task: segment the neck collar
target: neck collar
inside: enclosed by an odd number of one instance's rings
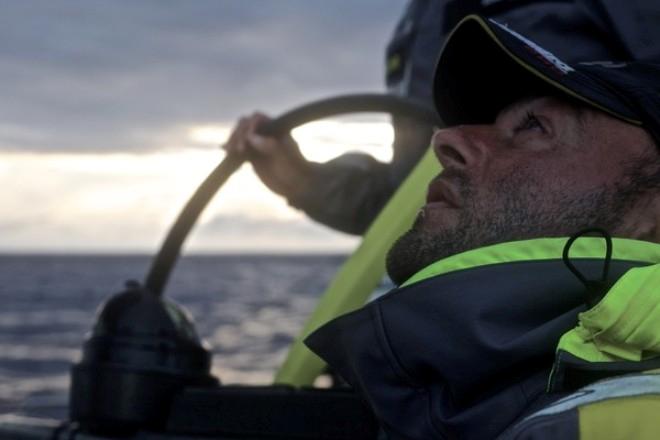
[[[539,261],[561,259],[563,249],[568,238],[559,238],[542,238],[501,243],[460,253],[435,262],[419,271],[400,286],[405,287],[433,277],[458,271],[491,265],[530,261]],[[613,238],[613,259],[627,261],[634,261],[644,263],[655,263],[660,262],[660,244],[636,240],[620,238]],[[596,237],[582,237],[571,246],[571,259],[585,259],[602,258],[605,254],[605,244],[602,238]]]

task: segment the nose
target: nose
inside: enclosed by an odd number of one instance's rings
[[[435,154],[443,168],[451,168],[465,170],[478,166],[485,160],[486,154],[486,145],[485,140],[480,138],[481,131],[478,126],[457,126],[438,130],[432,136],[432,144]]]

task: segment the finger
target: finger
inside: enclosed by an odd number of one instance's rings
[[[251,115],[251,119],[253,119],[257,125],[261,125],[262,124],[271,121],[272,119],[267,115],[258,111],[256,111]]]
[[[254,133],[258,133],[259,129],[264,125],[271,121],[269,117],[262,113],[258,112],[254,112],[249,119],[249,132]]]
[[[249,118],[247,122],[248,126],[245,137],[247,148],[252,152],[262,155],[270,155],[279,148],[279,140],[273,137],[260,135],[258,132],[259,127],[271,120],[269,117],[262,113],[258,112],[254,112]]]
[[[249,118],[243,117],[239,119],[239,121],[234,130],[227,141],[222,147],[224,149],[229,152],[241,154],[245,154],[247,148],[246,143],[246,135],[247,135],[250,122]]]
[[[241,127],[245,122],[245,118],[241,117],[236,124],[233,129],[229,137],[222,146],[223,149],[227,151],[231,151],[236,149],[236,145],[239,135],[240,130],[241,132]]]

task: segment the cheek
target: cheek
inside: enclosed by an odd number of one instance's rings
[[[569,184],[574,186],[576,190],[583,189],[598,189],[610,186],[620,182],[623,177],[623,163],[627,159],[616,154],[610,154],[598,157],[594,156],[584,157],[567,165],[563,171],[559,169],[557,178],[562,179]]]
[[[549,199],[561,199],[573,193],[581,193],[588,192],[603,184],[602,175],[596,168],[584,167],[574,162],[565,162],[544,158],[546,159],[504,164],[490,169],[486,181],[483,182],[479,197],[482,203],[489,204],[498,204],[501,198],[517,199],[521,202],[534,204]]]
[[[583,192],[608,186],[621,178],[621,163],[624,159],[617,154],[601,155],[576,154],[562,155],[556,152],[546,152],[546,153],[529,157],[524,160],[512,160],[492,168],[492,180],[497,181],[515,181],[522,186],[528,185],[534,185],[537,190],[553,192]]]

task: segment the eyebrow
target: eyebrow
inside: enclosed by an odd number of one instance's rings
[[[503,117],[515,114],[521,112],[523,107],[528,106],[532,102],[539,99],[545,97],[540,95],[531,95],[518,99],[504,107],[495,115],[495,119],[493,121],[494,124]]]
[[[580,128],[584,128],[586,124],[586,116],[588,113],[585,106],[579,104],[569,98],[553,95],[530,95],[517,100],[503,108],[497,115],[495,119],[496,121],[501,116],[507,113],[521,112],[522,108],[539,99],[546,98],[553,98],[561,102],[574,115],[578,122]]]
[[[538,99],[542,98],[545,96],[535,95],[531,95],[517,100],[509,104],[500,110],[496,116],[496,118],[506,113],[511,113],[520,111],[520,107],[523,107]]]

